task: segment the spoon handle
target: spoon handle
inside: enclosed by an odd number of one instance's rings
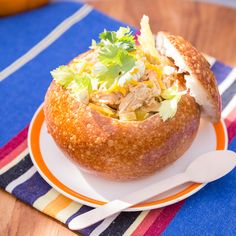
[[[188,177],[183,172],[174,176],[168,178],[159,182],[153,184],[144,188],[127,195],[96,208],[90,211],[80,215],[74,218],[69,224],[69,228],[73,230],[79,230],[85,228],[102,220],[112,215],[128,208],[139,203],[149,199],[157,195],[189,181]]]

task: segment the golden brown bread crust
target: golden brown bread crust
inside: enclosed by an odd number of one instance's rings
[[[63,150],[66,155],[74,160],[83,168],[95,174],[114,180],[128,180],[149,175],[153,173],[157,170],[179,158],[189,147],[194,139],[199,126],[200,116],[200,111],[199,107],[193,98],[189,95],[183,95],[179,103],[177,113],[173,118],[163,122],[159,115],[154,115],[143,121],[124,122],[104,116],[87,106],[82,105],[70,95],[69,91],[58,85],[53,81],[50,86],[45,97],[44,110],[48,131],[52,136],[59,147]]]
[[[201,85],[207,94],[208,102],[213,106],[213,110],[211,113],[209,108],[204,111],[210,117],[211,122],[216,122],[220,120],[221,114],[221,100],[216,80],[214,75],[210,68],[209,64],[204,57],[196,48],[192,46],[192,44],[180,36],[176,36],[165,32],[159,32],[157,38],[164,38],[169,40],[170,44],[174,46],[177,50],[181,58],[184,62],[186,69],[191,72],[191,79],[195,79],[200,82],[200,87]],[[175,59],[173,53],[171,57]],[[204,108],[204,103],[203,106]]]

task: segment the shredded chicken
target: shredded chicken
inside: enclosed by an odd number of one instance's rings
[[[125,97],[121,99],[121,102],[119,106],[119,113],[129,112],[134,111],[140,107],[146,102],[152,98],[153,97],[151,88],[146,87],[148,86],[144,84],[140,84],[130,89],[130,91]]]
[[[159,107],[160,107],[160,103],[153,98],[151,100],[147,102],[147,104],[142,107],[141,110],[145,112],[157,112]]]
[[[156,97],[160,95],[161,93],[161,89],[159,84],[156,78],[156,76],[155,72],[151,71],[149,71],[149,79],[153,84],[152,93],[153,91],[153,96]]]
[[[91,96],[91,100],[94,102],[106,104],[110,106],[117,105],[119,105],[122,97],[122,94],[118,92],[116,93],[112,92],[114,93],[106,93],[108,94],[102,93],[98,93],[94,94]]]

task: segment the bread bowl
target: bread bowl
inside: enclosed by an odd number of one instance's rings
[[[181,37],[162,32],[158,32],[156,43],[148,23],[148,17],[144,16],[141,21],[141,33],[136,44],[128,28],[121,28],[116,32],[105,31],[99,35],[101,40],[97,45],[94,41],[90,50],[74,59],[66,66],[61,67],[51,72],[54,79],[49,87],[45,98],[44,107],[45,119],[48,131],[58,146],[66,155],[77,163],[80,168],[92,174],[116,181],[124,181],[136,179],[150,175],[178,159],[191,145],[196,135],[202,115],[212,122],[217,122],[220,118],[221,109],[220,98],[215,78],[206,60],[192,45]]]

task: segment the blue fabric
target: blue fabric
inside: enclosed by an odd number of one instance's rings
[[[79,4],[69,4],[65,9],[64,4],[61,3],[57,4],[51,5],[33,11],[13,16],[0,19],[0,49],[1,53],[0,60],[0,71],[6,67],[25,53],[42,39],[49,33],[59,24],[65,19],[71,15],[76,11],[83,5]]]
[[[221,63],[217,61],[216,61],[212,67],[213,68],[211,68],[214,73],[216,76],[216,78],[219,85],[226,77],[231,71],[232,69],[231,67]]]
[[[41,196],[48,192],[52,187],[42,178],[38,172],[36,172],[31,178],[19,185],[13,189],[12,194],[16,196],[18,198],[24,200],[24,202],[25,202],[31,205],[33,204],[35,200],[36,200]]]
[[[234,81],[230,86],[224,93],[222,97],[222,105],[223,107],[227,105],[230,102],[231,98],[235,96],[236,94],[236,73],[235,75],[235,79]],[[236,130],[236,127],[235,128]]]
[[[30,121],[37,108],[43,101],[47,89],[51,81],[50,71],[60,65],[68,63],[72,59],[79,54],[87,50],[91,43],[92,38],[96,39],[99,33],[105,28],[109,30],[116,30],[123,24],[110,18],[105,16],[97,11],[93,10],[90,14],[81,21],[77,23],[73,26],[58,39],[45,50],[32,60],[0,83],[0,115],[0,146],[2,146],[27,125]],[[22,20],[24,24],[28,21],[30,22],[35,20],[35,14],[38,18],[39,10],[29,12],[26,16],[21,15],[12,18],[10,17],[4,20],[4,25],[0,24],[2,28],[9,26],[8,21],[14,22],[15,18],[18,17],[17,22]],[[29,47],[28,44],[32,46],[42,38],[37,39],[28,36],[27,32],[24,32],[21,36],[15,39],[15,44],[19,45],[20,41],[24,50]],[[59,10],[63,13],[63,4],[54,4],[44,8],[42,15],[47,14],[49,10],[52,14],[57,15]],[[75,12],[78,8],[78,4],[68,3],[65,6],[69,6],[69,10],[65,10],[66,14]],[[29,29],[19,28],[18,24],[10,26],[15,32],[24,30],[29,31]],[[45,21],[38,21],[31,25],[32,28],[37,28],[39,24],[46,25]],[[0,51],[6,50],[5,52],[10,49],[5,49],[6,45],[3,47],[0,42]],[[9,57],[8,62],[14,59],[13,52],[9,53],[13,56]],[[41,37],[48,32],[48,30],[42,33]],[[48,17],[41,17],[46,19]],[[54,17],[50,19],[53,21]]]
[[[235,189],[236,183],[236,168],[225,177],[212,183],[208,184],[205,188],[194,195],[188,199],[172,221],[163,233],[163,236],[169,236],[173,235],[184,236],[232,236],[236,235],[236,193]],[[236,139],[235,137],[229,146],[230,150],[236,151]]]

